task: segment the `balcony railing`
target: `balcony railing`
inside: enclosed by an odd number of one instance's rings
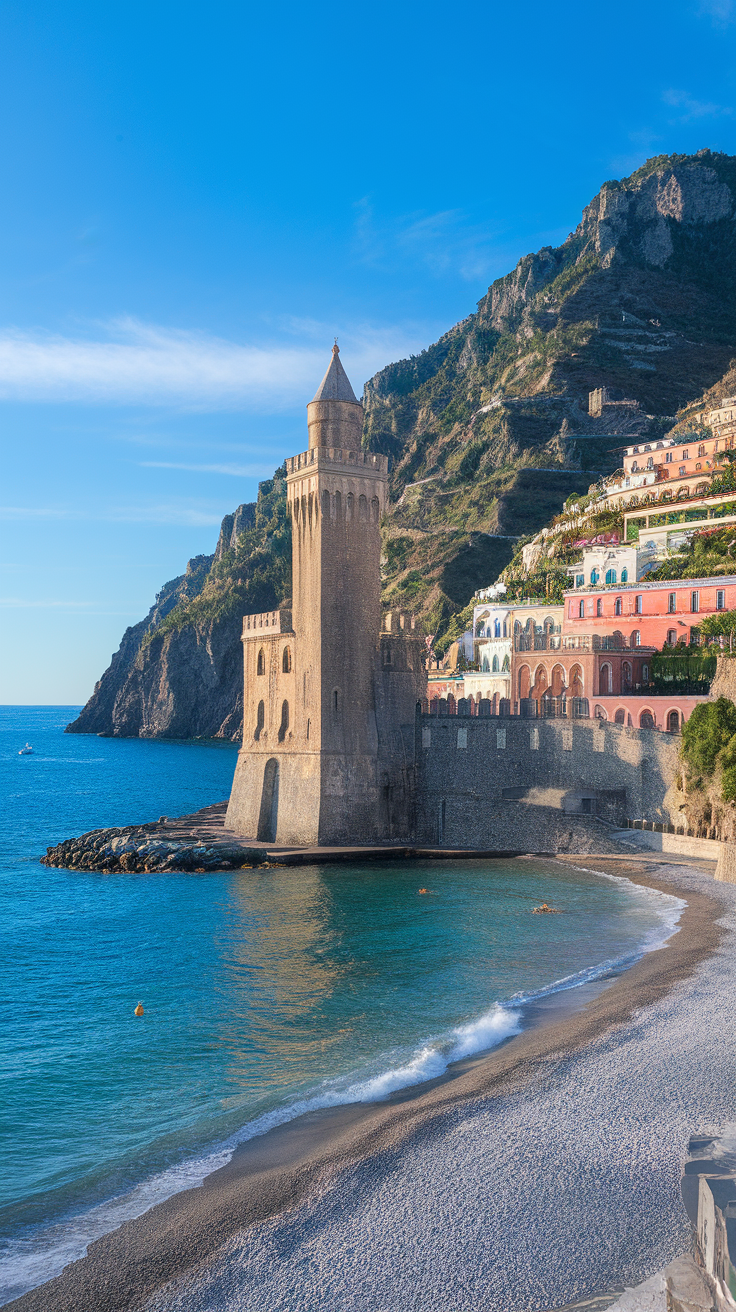
[[[562,639],[560,633],[549,632],[535,633],[523,633],[514,635],[514,651],[537,651],[560,650],[562,646]]]

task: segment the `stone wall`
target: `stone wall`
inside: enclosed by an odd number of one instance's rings
[[[416,840],[424,843],[524,851],[596,850],[579,844],[579,834],[610,834],[610,827],[630,817],[670,822],[664,796],[676,774],[679,738],[665,734],[594,721],[530,720],[514,717],[454,717],[417,714],[415,724],[416,774],[415,778]]]

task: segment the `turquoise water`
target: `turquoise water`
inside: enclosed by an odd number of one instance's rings
[[[45,869],[37,860],[47,845],[89,828],[179,814],[226,797],[236,758],[231,744],[128,741],[62,734],[76,708],[5,708],[0,741],[4,810],[1,852],[4,1158],[0,1186],[0,1302],[54,1274],[99,1234],[227,1161],[235,1143],[311,1107],[375,1098],[442,1073],[449,1062],[493,1046],[523,1026],[529,1000],[550,990],[601,977],[633,960],[671,931],[675,900],[544,860],[387,863],[287,868],[214,874],[113,875]],[[543,899],[563,911],[554,917],[530,914]],[[26,739],[35,747],[33,756],[17,756]],[[140,999],[146,1015],[132,1015]]]

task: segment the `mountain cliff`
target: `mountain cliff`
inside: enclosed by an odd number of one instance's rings
[[[473,313],[418,356],[389,365],[366,383],[364,443],[390,456],[390,504],[384,527],[384,601],[414,610],[442,648],[453,634],[453,617],[511,561],[521,536],[533,534],[559,512],[568,496],[581,493],[620,464],[619,449],[635,436],[658,435],[670,428],[683,408],[718,385],[736,352],[736,157],[701,150],[696,156],[657,156],[626,179],[607,182],[584,211],[580,224],[561,246],[523,257],[511,273],[493,283]],[[191,561],[186,574],[166,585],[146,619],[130,630],[72,731],[154,736],[238,736],[240,725],[240,624],[243,613],[276,607],[290,591],[290,541],[282,471],[259,491],[259,501],[226,517],[215,555]],[[589,392],[606,388],[609,403],[589,413]]]

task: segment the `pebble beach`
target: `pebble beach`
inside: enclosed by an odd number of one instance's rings
[[[689,1227],[679,1196],[679,1172],[690,1133],[735,1119],[736,1075],[732,1014],[736,969],[732,946],[736,923],[736,890],[689,866],[604,861],[596,866],[687,899],[679,930],[667,944],[565,1014],[554,1013],[486,1058],[461,1065],[449,1077],[379,1104],[346,1108],[304,1119],[244,1146],[223,1170],[92,1245],[87,1256],[56,1279],[9,1305],[25,1312],[145,1307],[145,1312],[256,1312],[316,1312],[327,1307],[353,1312],[408,1312],[415,1309],[510,1312],[560,1308],[583,1297],[639,1284],[690,1245]]]

